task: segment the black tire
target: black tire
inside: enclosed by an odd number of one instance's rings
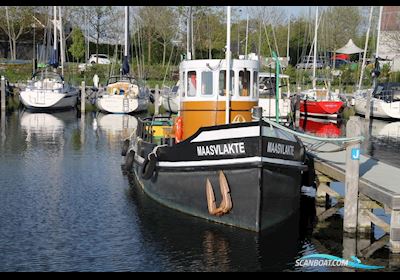
[[[125,139],[123,142],[121,154],[121,156],[126,156],[127,153],[129,148],[130,142],[130,140],[129,139]]]
[[[127,154],[125,162],[125,169],[126,171],[130,171],[132,169],[135,155],[135,152],[132,150],[130,150]]]
[[[156,158],[155,154],[151,153],[145,160],[141,169],[140,174],[143,180],[148,180],[152,177],[155,170],[156,164]]]

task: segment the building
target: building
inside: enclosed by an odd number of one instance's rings
[[[378,53],[379,57],[389,59],[389,63],[391,67],[391,71],[400,71],[400,14],[400,6],[384,6],[383,8],[380,32],[379,50]]]

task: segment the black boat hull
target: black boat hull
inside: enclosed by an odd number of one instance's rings
[[[292,167],[276,167],[266,164],[251,167],[229,168],[223,169],[219,168],[212,170],[188,171],[184,172],[171,170],[156,170],[154,176],[149,180],[140,179],[141,165],[135,164],[134,171],[138,181],[146,193],[155,200],[168,207],[199,217],[216,222],[234,226],[254,231],[260,231],[282,222],[293,215],[299,209],[300,193],[300,187],[298,183],[301,179],[301,171]],[[206,180],[209,179],[213,187],[217,205],[220,203],[222,195],[220,190],[218,176],[221,169],[224,173],[228,183],[233,206],[230,212],[222,216],[211,215],[207,209]]]

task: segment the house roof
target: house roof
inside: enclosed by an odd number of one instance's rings
[[[349,54],[363,53],[364,51],[364,50],[360,48],[355,45],[352,39],[348,39],[350,40],[346,43],[346,45],[341,48],[340,48],[335,51],[336,53]]]

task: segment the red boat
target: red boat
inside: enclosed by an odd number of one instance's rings
[[[339,137],[341,134],[341,130],[336,123],[317,120],[315,120],[300,118],[299,126],[306,132],[313,134],[320,137]]]
[[[337,114],[343,105],[343,101],[331,101],[327,100],[327,101],[323,100],[319,101],[320,100],[300,100],[300,112],[304,114],[318,116],[330,116]]]

